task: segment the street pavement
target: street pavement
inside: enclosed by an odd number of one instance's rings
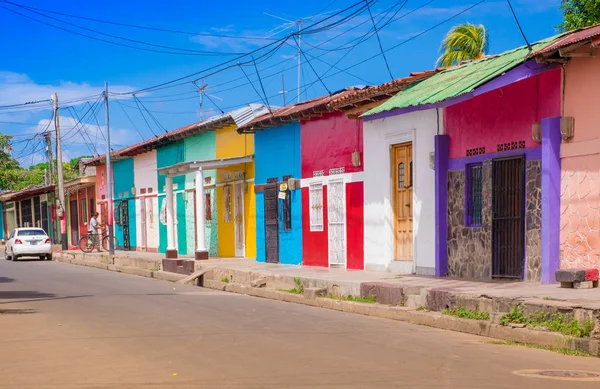
[[[158,388],[519,388],[599,388],[600,381],[575,381],[554,370],[593,372],[600,376],[600,359],[566,356],[551,352],[520,347],[489,344],[485,338],[381,319],[182,285],[91,268],[46,261],[28,261],[10,262],[0,258],[0,388]],[[523,376],[522,370],[546,370],[545,376]]]

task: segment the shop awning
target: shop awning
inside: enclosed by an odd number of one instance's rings
[[[240,164],[252,162],[254,157],[252,154],[247,156],[234,157],[200,161],[184,162],[157,169],[160,174],[170,176],[177,176],[195,172],[201,169],[204,170],[223,168]]]

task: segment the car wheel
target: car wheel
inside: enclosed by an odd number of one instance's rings
[[[9,252],[5,251],[5,259],[8,261],[12,260],[12,257],[7,253]]]
[[[46,254],[46,260],[51,261],[52,261],[53,258],[52,254],[48,254],[47,256]]]
[[[18,260],[18,256],[14,254],[14,251],[13,254],[11,257],[13,261],[17,261]]]

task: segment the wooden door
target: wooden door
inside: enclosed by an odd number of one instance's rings
[[[70,200],[70,218],[71,240],[71,245],[79,245],[79,235],[78,231],[79,223],[78,208],[78,204],[77,200]]]
[[[413,254],[413,179],[412,142],[401,144],[393,147],[393,180],[392,184],[394,201],[395,233],[395,260],[413,260]]]
[[[278,190],[276,182],[275,184],[269,184],[264,186],[264,207],[265,229],[265,250],[266,262],[273,263],[279,263],[279,228],[278,205]]]

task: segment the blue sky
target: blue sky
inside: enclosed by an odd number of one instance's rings
[[[46,15],[92,30],[158,45],[182,48],[195,55],[179,55],[142,51],[90,39],[47,26],[0,8],[0,30],[2,55],[0,61],[0,106],[47,99],[55,91],[63,102],[99,94],[106,80],[112,92],[124,92],[143,88],[181,77],[234,58],[231,53],[246,53],[270,42],[263,39],[237,39],[151,31],[95,22],[53,14]],[[192,32],[276,39],[290,33],[293,27],[268,14],[291,20],[322,14],[304,22],[306,26],[354,4],[356,0],[307,0],[300,2],[264,1],[172,1],[140,0],[91,2],[70,0],[54,1],[10,0],[22,5],[108,21]],[[408,0],[392,22],[379,32],[384,50],[402,44],[386,54],[394,78],[432,68],[439,55],[440,43],[450,26],[466,21],[487,26],[490,38],[490,53],[498,53],[524,44],[505,0],[488,0],[454,19],[408,42],[402,43],[474,4],[480,0]],[[302,38],[306,56],[331,92],[352,85],[379,84],[390,80],[381,56],[357,66],[352,66],[380,52],[376,38],[372,37],[351,50],[348,49],[373,26],[366,10],[343,25]],[[140,113],[139,106],[129,95],[110,102],[113,150],[163,132],[161,127],[170,130],[199,120],[199,96],[189,78],[183,85],[138,95],[139,99],[160,125],[147,115],[150,128]],[[40,138],[29,139],[47,126],[51,112],[49,103],[12,109],[0,108],[0,132],[14,135],[14,156],[25,166],[42,161],[45,153]],[[101,154],[106,150],[103,134],[104,110],[97,104],[97,122],[88,103],[65,103],[73,108],[61,108],[61,126],[65,141],[65,159],[89,153],[91,142]],[[297,99],[296,51],[293,40],[257,66],[271,105],[283,105],[281,86],[283,73],[288,103]],[[556,34],[556,27],[561,21],[560,0],[511,0],[529,41],[534,41]],[[204,79],[211,99],[224,110],[251,102],[260,102],[260,98],[238,66]],[[165,50],[112,38],[65,24],[1,1],[0,5],[42,21],[103,39],[154,49]],[[303,57],[301,100],[327,93]],[[374,18],[390,17],[389,9],[397,10],[404,0],[378,0],[371,6]],[[260,88],[253,64],[243,67],[259,92]],[[205,97],[203,118],[220,113]],[[329,67],[350,51],[337,66],[348,71],[337,74]],[[86,134],[85,140],[75,124],[86,114],[82,121]],[[200,50],[227,54],[219,56],[198,56]],[[405,16],[425,3],[429,4]]]

